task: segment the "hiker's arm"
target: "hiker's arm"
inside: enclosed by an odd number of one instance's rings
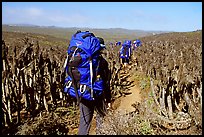
[[[108,63],[101,55],[100,64],[100,72],[99,72],[102,79],[103,79],[104,83],[104,93],[106,101],[106,102],[110,102],[111,101],[111,97],[110,84],[110,77],[111,79],[110,75],[110,71],[108,67]]]
[[[110,86],[110,82],[111,74],[108,66],[108,62],[104,59],[101,61],[102,65],[101,63],[102,67],[102,71],[103,75],[102,73],[101,75],[104,81],[104,89],[106,101],[109,103],[111,102],[111,95]]]

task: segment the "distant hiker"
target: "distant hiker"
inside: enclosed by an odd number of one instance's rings
[[[124,67],[128,66],[126,65],[129,64],[131,57],[131,51],[132,53],[131,46],[131,41],[129,40],[125,40],[120,49],[119,54],[121,62],[122,65],[123,63]]]
[[[137,40],[133,41],[132,47],[133,51],[133,56],[135,59],[136,55],[135,54],[137,53],[135,53],[138,47],[142,45],[141,41],[139,39],[135,39]]]
[[[111,50],[113,50],[114,44],[113,42],[109,42],[111,43],[109,44],[111,48]]]
[[[117,40],[114,45],[116,48],[117,44]]]
[[[136,40],[134,40],[132,46],[133,51],[135,51],[137,47],[136,42]]]
[[[135,39],[137,40],[133,41],[133,50],[134,50],[138,49],[136,48],[142,45],[141,41],[139,39]]]
[[[138,47],[142,45],[142,42],[138,39],[136,39],[135,44],[136,42],[136,47]]]
[[[117,43],[116,41],[116,46],[120,46],[121,44],[121,42],[119,40]]]
[[[112,46],[113,46],[113,42],[110,42],[109,45]]]
[[[68,48],[68,56],[66,62],[64,66],[66,71],[68,75],[65,80],[64,92],[67,93],[72,97],[76,98],[79,105],[80,113],[79,131],[78,132],[79,135],[88,135],[90,129],[92,118],[93,118],[94,110],[96,110],[97,114],[97,119],[106,116],[107,108],[110,107],[111,96],[110,87],[110,72],[108,66],[108,62],[103,58],[102,54],[105,47],[104,40],[101,38],[93,36],[95,35],[87,31],[85,32],[78,31],[71,37],[70,44]]]
[[[136,46],[138,47],[142,45],[142,43],[138,38],[136,41]]]
[[[136,54],[137,44],[135,39],[132,44],[133,57],[134,59],[136,56]]]

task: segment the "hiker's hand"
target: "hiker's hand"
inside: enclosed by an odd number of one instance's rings
[[[108,103],[107,105],[107,109],[108,111],[111,107],[111,103]]]

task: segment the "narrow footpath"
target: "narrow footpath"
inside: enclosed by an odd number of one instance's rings
[[[134,86],[130,88],[131,89],[127,92],[129,93],[130,93],[130,94],[123,96],[117,99],[113,102],[112,107],[114,110],[114,112],[120,112],[120,114],[125,114],[135,111],[135,108],[131,105],[137,102],[141,103],[141,98],[139,85],[135,84],[136,83],[134,80]],[[95,117],[94,117],[90,131],[90,135],[96,135],[95,130],[96,125],[96,121]],[[128,79],[130,80],[133,78],[131,77]]]

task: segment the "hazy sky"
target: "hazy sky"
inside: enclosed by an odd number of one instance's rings
[[[2,24],[28,24],[48,26],[52,25],[62,27],[79,27],[102,28],[121,28],[132,29],[164,31],[175,31],[180,32],[193,31],[198,29],[202,29],[202,2],[2,2]]]

